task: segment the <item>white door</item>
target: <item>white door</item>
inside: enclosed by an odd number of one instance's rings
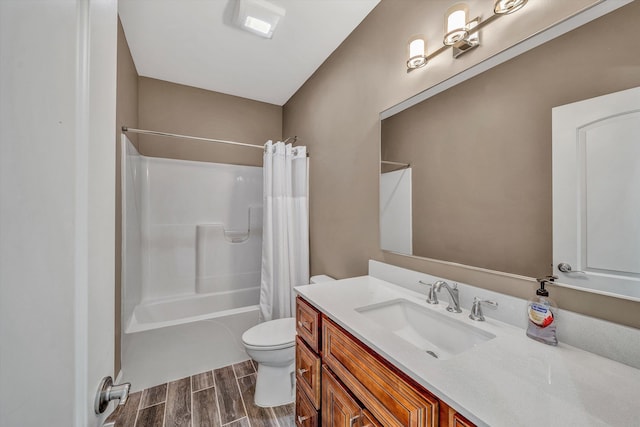
[[[606,294],[621,295],[640,300],[640,87],[554,108],[552,113],[553,119],[553,251],[554,273],[562,283]]]
[[[117,0],[0,0],[0,421],[0,426],[92,427],[102,425],[102,418],[93,414],[93,401],[100,378],[113,374],[114,348],[115,87],[116,81]]]

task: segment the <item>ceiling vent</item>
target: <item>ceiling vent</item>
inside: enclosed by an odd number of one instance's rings
[[[281,18],[285,16],[286,10],[265,0],[237,0],[234,23],[240,28],[244,30],[265,38],[272,38],[274,32],[277,25]]]

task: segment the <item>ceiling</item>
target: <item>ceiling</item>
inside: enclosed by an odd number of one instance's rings
[[[265,39],[230,25],[236,0],[119,0],[119,13],[130,49],[139,75],[279,105],[283,105],[292,96],[377,4],[381,0],[268,0],[286,10],[286,15],[280,21],[272,39]]]

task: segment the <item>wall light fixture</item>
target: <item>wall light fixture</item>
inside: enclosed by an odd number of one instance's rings
[[[449,8],[445,15],[444,27],[446,31],[443,42],[445,45],[452,46],[457,42],[464,39],[468,36],[467,25],[468,8],[466,4],[460,3]]]
[[[497,14],[509,14],[515,12],[519,10],[526,5],[528,0],[496,0],[494,6],[494,12]]]
[[[445,33],[443,41],[444,46],[427,55],[426,50],[426,40],[421,36],[416,36],[409,41],[409,59],[407,63],[407,72],[423,67],[434,57],[451,47],[453,57],[456,58],[472,49],[480,45],[479,31],[497,18],[514,12],[522,8],[529,0],[494,0],[494,14],[482,22],[479,16],[468,20],[468,6],[462,3],[456,4],[449,8],[444,17],[444,25]]]
[[[425,53],[425,39],[421,36],[415,36],[409,42],[409,58],[407,64],[408,69],[413,69],[420,68],[426,65],[427,61]]]

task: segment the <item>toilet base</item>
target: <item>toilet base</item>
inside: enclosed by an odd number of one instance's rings
[[[254,398],[254,402],[257,406],[264,407],[270,407],[283,405],[295,402],[295,376],[294,372],[295,366],[295,361],[289,365],[277,367],[258,364],[258,370]]]

